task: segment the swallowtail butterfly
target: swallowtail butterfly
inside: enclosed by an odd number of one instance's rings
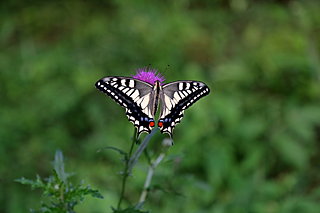
[[[158,120],[157,125],[160,129],[161,133],[167,133],[172,137],[173,130],[183,117],[184,111],[202,97],[209,94],[210,90],[205,83],[197,81],[177,81],[169,83],[163,85],[158,81],[152,84],[136,79],[128,77],[105,77],[96,82],[95,86],[101,91],[108,95],[126,110],[126,114],[130,122],[132,122],[138,131],[138,137],[143,132],[150,133],[155,124],[156,126],[154,117],[159,104],[160,106],[160,117]]]

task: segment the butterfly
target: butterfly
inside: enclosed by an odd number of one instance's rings
[[[159,104],[160,106],[160,117],[158,120],[157,125],[160,129],[161,133],[167,133],[172,138],[173,130],[183,117],[185,110],[202,97],[207,95],[211,92],[209,88],[205,83],[198,81],[177,81],[161,85],[160,81],[155,81],[153,84],[129,77],[118,77],[112,76],[100,79],[95,83],[96,88],[112,98],[116,102],[125,108],[127,116],[130,122],[132,122],[137,129],[137,138],[143,132],[150,133],[155,126],[155,117]]]

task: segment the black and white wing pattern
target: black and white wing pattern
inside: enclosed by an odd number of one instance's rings
[[[153,105],[155,97],[153,90],[153,85],[136,79],[125,77],[105,77],[96,82],[95,87],[109,96],[120,105],[125,108],[127,116],[130,122],[132,122],[138,131],[138,137],[142,132],[146,132],[150,133],[155,124],[154,121],[154,115],[152,103]]]
[[[168,133],[172,138],[172,132],[176,125],[180,122],[183,117],[184,111],[185,110],[202,97],[207,95],[211,92],[207,85],[202,82],[194,81],[176,81],[163,85],[162,93],[160,91],[161,110],[160,114],[160,118],[158,122],[158,125],[162,133]]]

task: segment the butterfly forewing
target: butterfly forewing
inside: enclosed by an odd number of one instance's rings
[[[202,97],[208,95],[210,91],[207,85],[202,82],[194,81],[178,81],[170,83],[164,85],[161,94],[160,92],[161,109],[160,118],[158,122],[158,126],[159,126],[162,133],[168,133],[172,138],[172,132],[177,123],[180,123],[180,121],[183,117],[184,111],[186,109]]]
[[[103,92],[109,96],[119,104],[125,108],[127,117],[134,125],[138,130],[138,137],[142,132],[146,132],[150,133],[154,124],[154,114],[152,114],[150,103],[153,103],[154,97],[153,87],[151,84],[138,80],[132,78],[122,77],[105,77],[96,82],[96,86],[99,90]]]

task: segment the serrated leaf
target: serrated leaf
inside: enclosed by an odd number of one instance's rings
[[[31,185],[32,190],[33,189],[38,188],[44,188],[45,186],[45,185],[41,179],[39,175],[37,175],[37,179],[36,180],[32,180],[24,178],[24,177],[17,179],[15,179],[15,181],[25,185]]]
[[[15,180],[15,181],[25,185],[27,184],[31,185],[36,182],[31,180],[30,180],[23,177],[22,178],[16,179]]]

